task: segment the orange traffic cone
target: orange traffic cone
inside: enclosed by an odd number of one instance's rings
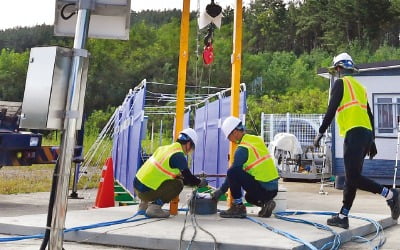
[[[96,199],[95,203],[94,208],[99,208],[114,207],[114,185],[113,168],[113,164],[111,156],[109,159],[108,157],[104,166],[103,165],[102,176],[99,185]]]

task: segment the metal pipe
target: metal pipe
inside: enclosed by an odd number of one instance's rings
[[[398,157],[400,141],[400,116],[397,116],[397,131],[398,129],[397,136],[397,145],[396,150],[395,165],[393,181],[393,185],[392,188],[395,189],[396,187],[397,172],[398,166]]]
[[[151,145],[150,152],[153,153],[154,151],[153,152],[154,138],[154,121],[152,121],[151,132]]]
[[[59,250],[63,248],[63,232],[65,224],[69,179],[75,144],[76,129],[78,117],[79,103],[80,98],[81,82],[83,70],[84,59],[82,55],[76,55],[74,52],[69,80],[68,94],[66,108],[66,115],[64,121],[64,129],[61,144],[61,152],[59,157],[60,165],[60,170],[58,180],[56,196],[54,205],[50,236],[49,250]],[[90,16],[90,9],[80,5],[77,17],[77,21],[74,42],[74,51],[80,50],[84,49],[88,35]]]

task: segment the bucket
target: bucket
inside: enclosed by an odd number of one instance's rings
[[[189,210],[192,214],[203,215],[207,215],[216,214],[217,212],[217,203],[215,200],[209,199],[201,199],[197,198],[193,200],[193,197],[191,201],[190,200]]]

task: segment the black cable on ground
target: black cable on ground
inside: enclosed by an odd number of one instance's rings
[[[60,170],[59,162],[57,159],[55,166],[54,172],[53,173],[53,177],[51,190],[50,194],[48,210],[45,234],[41,245],[39,250],[45,250],[48,244],[48,243],[50,236],[50,230],[52,219],[54,203],[57,190],[58,178]]]

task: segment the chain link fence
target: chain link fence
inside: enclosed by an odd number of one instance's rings
[[[301,148],[302,154],[296,155],[284,152],[277,146],[275,153],[276,163],[281,172],[281,177],[294,178],[314,178],[319,179],[322,172],[330,174],[331,161],[330,142],[331,135],[330,126],[327,131],[327,132],[320,142],[321,147],[317,148],[313,147],[313,141],[315,137],[319,132],[319,128],[323,120],[324,114],[293,114],[289,113],[283,114],[267,114],[261,113],[261,135],[267,145],[274,144],[274,139],[277,140],[276,134],[287,133],[295,136]],[[315,175],[310,175],[312,173]]]

